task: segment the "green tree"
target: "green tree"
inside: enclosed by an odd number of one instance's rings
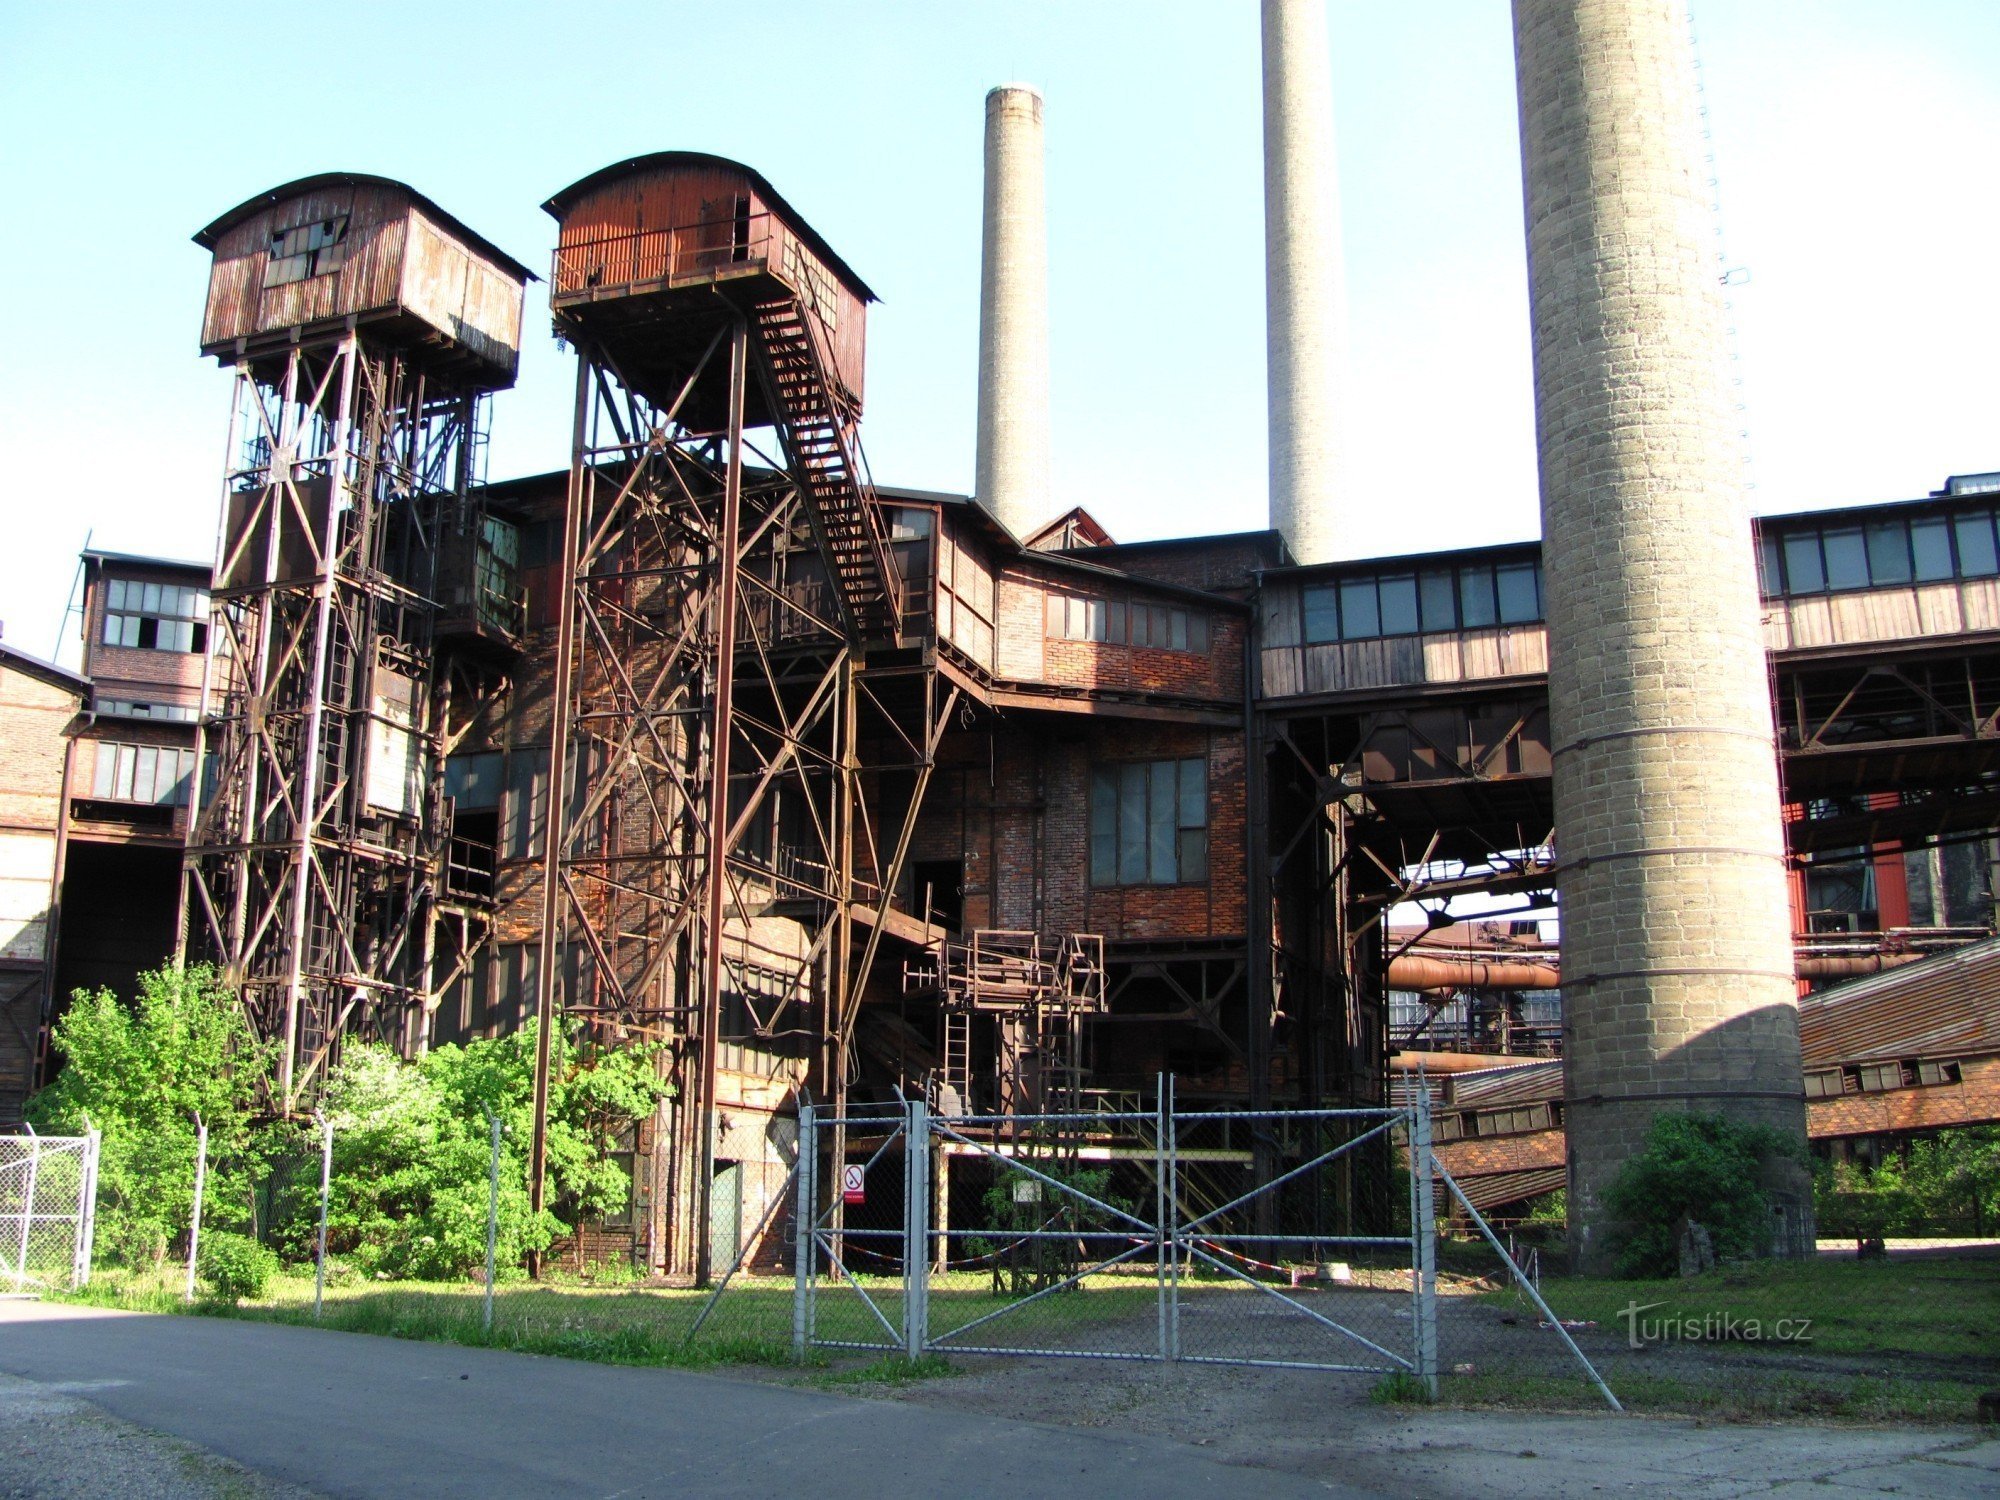
[[[44,1133],[79,1133],[92,1126],[103,1133],[99,1167],[96,1245],[107,1259],[128,1264],[157,1263],[185,1239],[190,1218],[196,1155],[196,1113],[208,1127],[210,1164],[204,1217],[222,1226],[253,1221],[253,1187],[260,1170],[253,1111],[265,1061],[233,997],[209,967],[159,969],[142,975],[136,1000],[128,1006],[107,990],[77,993],[52,1034],[64,1061],[63,1071],[29,1103],[29,1120]]]
[[[1654,1117],[1643,1152],[1629,1160],[1605,1194],[1606,1205],[1624,1228],[1617,1269],[1626,1276],[1671,1276],[1678,1267],[1677,1225],[1689,1217],[1706,1227],[1718,1259],[1757,1255],[1765,1252],[1770,1238],[1770,1205],[1759,1184],[1761,1163],[1772,1155],[1796,1159],[1800,1148],[1771,1128],[1738,1124],[1720,1116],[1665,1113]]]
[[[533,1027],[512,1036],[435,1049],[411,1064],[383,1046],[350,1042],[329,1078],[324,1108],[334,1127],[334,1157],[328,1221],[329,1249],[368,1273],[441,1280],[466,1275],[483,1265],[489,1195],[490,1117],[503,1124],[496,1263],[511,1269],[583,1219],[613,1214],[626,1205],[630,1180],[611,1156],[621,1131],[648,1115],[666,1091],[653,1072],[648,1048],[587,1053],[562,1034],[552,1040],[548,1155],[549,1199],[540,1216],[529,1213],[527,1162],[532,1131]],[[316,1200],[297,1194],[281,1236],[292,1255],[307,1255],[316,1225]]]

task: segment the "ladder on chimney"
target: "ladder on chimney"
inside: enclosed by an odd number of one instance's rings
[[[861,475],[848,411],[835,393],[811,318],[795,296],[763,302],[754,308],[754,322],[775,393],[786,447],[801,472],[813,528],[854,639],[892,642],[900,632],[897,584],[874,496]]]

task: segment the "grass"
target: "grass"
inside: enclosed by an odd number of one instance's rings
[[[1974,1419],[1980,1386],[1949,1380],[1900,1380],[1896,1378],[1764,1375],[1755,1380],[1695,1378],[1613,1371],[1608,1380],[1626,1411],[1643,1414],[1691,1416],[1726,1421],[1818,1420],[1822,1421],[1964,1423]],[[1549,1412],[1602,1412],[1602,1396],[1580,1374],[1572,1378],[1511,1373],[1440,1376],[1440,1403],[1458,1407]]]
[[[1584,1319],[1623,1333],[1626,1307],[1653,1305],[1643,1317],[1699,1319],[1713,1313],[1770,1326],[1780,1320],[1811,1319],[1809,1343],[1759,1345],[1762,1353],[1793,1351],[1814,1356],[1897,1357],[1954,1360],[1970,1357],[1992,1359],[2000,1344],[2000,1259],[1970,1257],[1879,1261],[1766,1261],[1722,1269],[1695,1278],[1662,1280],[1602,1280],[1579,1277],[1545,1278],[1540,1289],[1552,1310],[1565,1319]],[[1526,1311],[1526,1297],[1512,1288],[1487,1294],[1485,1299]]]

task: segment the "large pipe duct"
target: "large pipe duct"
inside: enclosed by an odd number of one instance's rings
[[[1390,958],[1386,974],[1387,987],[1401,992],[1448,993],[1466,990],[1499,992],[1559,990],[1562,986],[1559,964],[1545,959],[1536,961],[1406,954]],[[1930,955],[1919,953],[1869,953],[1832,955],[1799,955],[1794,962],[1797,980],[1819,982],[1863,977],[1917,962]]]
[[[1804,1110],[1776,756],[1719,292],[1687,19],[1676,0],[1514,0],[1542,508],[1555,802],[1565,977],[1571,1238],[1584,1266],[1603,1267],[1610,1248],[1603,1194],[1662,1110],[1719,1113],[1804,1141]],[[1806,1177],[1773,1161],[1764,1173],[1786,1252],[1811,1253],[1811,1204]]]
[[[1326,0],[1262,0],[1270,526],[1284,536],[1298,562],[1327,562],[1338,556],[1338,467],[1341,456],[1342,384],[1345,372],[1345,299],[1336,174]]]
[[[986,97],[985,155],[978,408],[975,496],[1018,539],[1051,518],[1047,257],[1042,95],[1029,85],[1009,84],[993,88]]]

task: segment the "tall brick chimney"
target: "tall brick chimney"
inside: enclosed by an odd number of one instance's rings
[[[1714,1112],[1804,1138],[1804,1112],[1777,767],[1736,418],[1730,388],[1689,34],[1678,0],[1514,0],[1550,655],[1550,704],[1562,924],[1571,1236],[1587,1267],[1604,1265],[1608,1223],[1601,1195],[1661,1111]],[[1811,1250],[1811,1199],[1803,1174],[1774,1160],[1765,1171],[1783,1247]]]

